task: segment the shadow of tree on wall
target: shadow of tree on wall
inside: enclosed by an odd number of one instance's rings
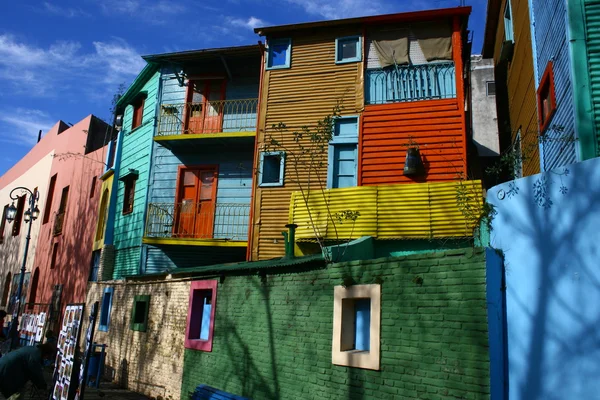
[[[600,172],[581,168],[576,177],[563,181],[559,174],[551,173],[518,181],[518,188],[507,208],[500,212],[494,225],[507,225],[517,234],[503,239],[506,244],[503,249],[507,257],[506,274],[507,282],[510,376],[511,394],[523,399],[546,399],[583,398],[590,395],[590,385],[586,383],[595,381],[600,373],[600,364],[591,361],[589,357],[600,354],[600,314],[590,311],[598,305],[589,303],[600,298],[600,276],[597,263],[600,253],[596,240],[592,246],[590,236],[597,236],[600,205]],[[527,243],[513,243],[519,236],[524,237]],[[527,247],[527,257],[521,249],[521,245]],[[502,202],[492,200],[503,208]],[[515,201],[522,207],[517,207]]]

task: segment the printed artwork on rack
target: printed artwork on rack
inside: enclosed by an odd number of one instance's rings
[[[46,312],[42,312],[38,314],[23,314],[20,321],[19,328],[20,336],[23,343],[27,345],[32,346],[38,343],[41,343],[45,329],[46,319]]]
[[[59,334],[57,346],[57,354],[54,375],[54,388],[52,396],[52,400],[68,400],[69,390],[73,373],[73,367],[75,359],[75,354],[78,344],[79,334],[81,327],[81,320],[83,312],[83,305],[68,305],[65,310],[62,327]]]

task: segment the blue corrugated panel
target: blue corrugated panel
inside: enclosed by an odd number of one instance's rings
[[[590,85],[596,133],[596,138],[597,144],[596,149],[600,149],[600,1],[586,0],[585,5],[586,30],[587,42],[587,52],[589,65],[590,81]]]
[[[228,247],[224,248],[218,247],[190,246],[167,246],[157,247],[148,245],[145,249],[145,274],[157,273],[178,268],[188,268],[234,262],[240,262],[245,260],[246,252],[246,247]]]
[[[555,88],[557,108],[548,128],[542,135],[541,139],[542,153],[541,166],[543,170],[548,170],[577,162],[574,101],[572,82],[570,72],[570,58],[569,49],[566,5],[564,0],[533,0],[533,11],[535,15],[535,36],[537,56],[537,76],[541,79],[549,61],[553,62]]]

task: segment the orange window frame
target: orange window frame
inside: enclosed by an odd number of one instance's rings
[[[553,62],[549,61],[540,82],[537,92],[538,118],[540,133],[543,134],[548,128],[556,109],[556,103],[555,86],[553,68]]]
[[[122,215],[127,215],[132,213],[134,205],[135,191],[136,179],[132,176],[126,178],[124,181],[124,198],[123,202]]]

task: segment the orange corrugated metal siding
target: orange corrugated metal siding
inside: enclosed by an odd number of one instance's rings
[[[361,28],[338,30],[315,37],[306,36],[292,37],[291,68],[287,69],[265,71],[263,82],[263,106],[259,120],[258,149],[273,134],[272,125],[284,122],[291,134],[279,139],[282,146],[293,151],[298,149],[291,132],[298,130],[304,125],[310,126],[331,113],[335,105],[339,102],[342,108],[341,115],[359,115],[363,106],[363,63],[335,64],[335,38],[352,35],[361,35]],[[281,232],[288,220],[291,193],[299,188],[299,183],[308,188],[308,181],[314,193],[320,192],[318,181],[326,183],[327,166],[314,170],[313,176],[309,176],[307,167],[295,168],[292,159],[287,158],[285,172],[285,187],[258,188],[255,196],[254,237],[252,252],[252,260],[265,259],[282,256],[284,252],[283,238]]]
[[[419,145],[421,156],[426,166],[427,175],[418,179],[422,181],[452,181],[466,175],[466,157],[463,148],[464,133],[462,123],[462,112],[458,105],[457,99],[447,99],[369,106],[365,107],[362,122],[362,153],[360,159],[362,185],[374,185],[384,183],[410,183],[416,181],[402,174],[409,141],[411,139]]]
[[[514,44],[515,43],[513,59],[508,68],[508,82],[509,110],[512,138],[513,142],[517,132],[521,127],[522,151],[524,156],[523,171],[524,176],[532,175],[540,172],[540,165],[538,141],[537,103],[536,95],[530,22],[528,0],[511,0],[513,16]],[[501,5],[494,52],[494,59],[498,61],[505,33],[503,12],[507,1],[503,0]]]

